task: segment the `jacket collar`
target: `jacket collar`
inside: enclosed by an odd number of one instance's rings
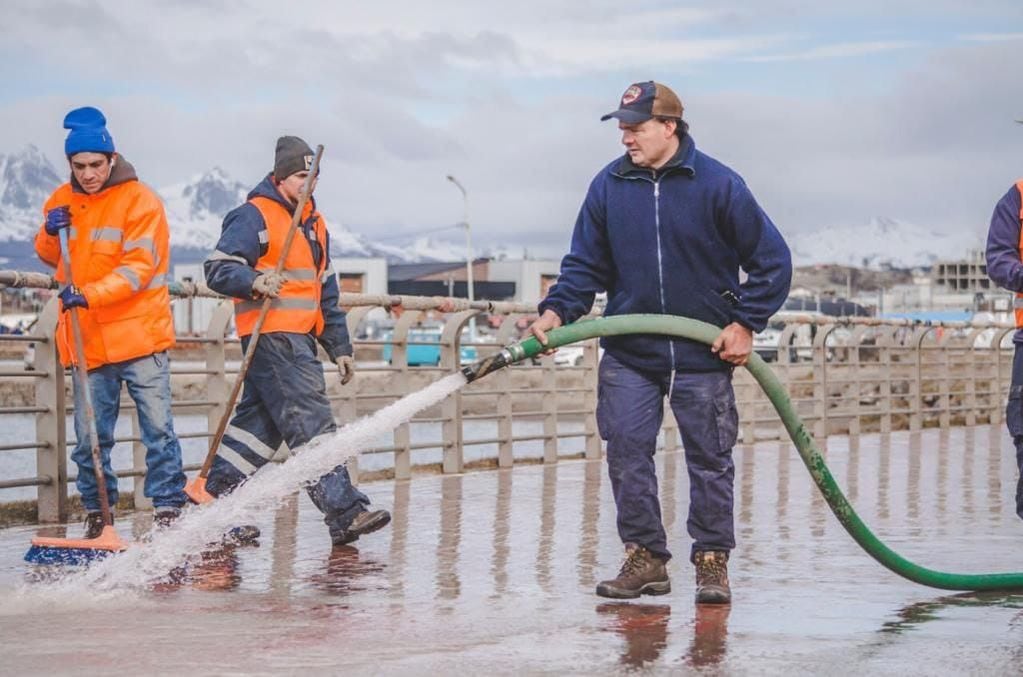
[[[679,148],[669,161],[659,169],[655,171],[645,167],[640,167],[634,164],[627,153],[625,153],[612,173],[623,178],[631,178],[637,175],[648,178],[652,170],[657,178],[674,171],[681,171],[691,178],[695,177],[695,168],[696,150],[694,141],[689,133],[685,133],[680,136]]]
[[[102,193],[104,191],[115,186],[132,181],[137,181],[138,179],[135,169],[132,164],[119,154],[117,154],[115,163],[107,180],[96,194]],[[70,180],[70,184],[74,193],[86,194],[72,171]]]
[[[272,173],[266,176],[258,185],[249,192],[246,200],[250,200],[256,197],[262,197],[274,201],[283,207],[289,215],[293,215],[295,207],[282,196],[274,184]],[[316,207],[315,196],[311,196],[309,201],[311,206],[310,216],[316,213]]]

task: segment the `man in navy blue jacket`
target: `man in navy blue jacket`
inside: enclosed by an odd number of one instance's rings
[[[649,335],[633,335],[601,339],[605,352],[600,365],[597,423],[607,447],[608,470],[615,499],[619,534],[626,548],[626,558],[617,578],[599,583],[596,593],[604,597],[629,598],[671,591],[665,564],[671,557],[660,514],[654,456],[666,396],[679,423],[691,485],[688,530],[693,540],[690,558],[696,566],[697,602],[727,604],[732,599],[727,574],[728,554],[734,548],[732,448],[737,440],[738,418],[731,378],[734,367],[745,363],[752,351],[752,334],[765,328],[770,316],[785,303],[791,279],[791,257],[786,244],[738,174],[695,148],[678,96],[667,86],[650,81],[632,84],[622,96],[619,109],[602,117],[618,119],[626,154],[610,163],[594,177],[575,225],[570,252],[563,258],[559,280],[541,304],[531,331],[544,344],[547,331],[587,315],[598,292],[608,292],[605,315],[649,313],[678,315],[710,322],[723,328],[713,346]],[[740,268],[748,276],[741,283]]]
[[[991,279],[1000,286],[1016,293],[1015,306],[1015,321],[1017,329],[1013,338],[1015,348],[1010,388],[1006,412],[1006,424],[1015,446],[1018,466],[1021,472],[1016,491],[1017,514],[1023,517],[1023,271],[1021,229],[1023,218],[1023,179],[1016,183],[996,204],[989,228],[986,250],[987,271]]]

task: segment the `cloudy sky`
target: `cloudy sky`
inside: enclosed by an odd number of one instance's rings
[[[104,110],[119,150],[135,163],[144,181],[161,188],[218,165],[248,185],[270,169],[276,136],[293,133],[326,147],[318,198],[327,218],[378,240],[443,227],[461,220],[462,196],[444,177],[452,173],[467,187],[475,243],[526,246],[533,255],[557,255],[565,249],[584,190],[597,170],[621,152],[616,126],[598,121],[632,81],[654,79],[672,86],[681,96],[698,147],[739,170],[786,237],[887,216],[927,225],[940,232],[983,231],[993,204],[1023,171],[1023,93],[1023,2],[1016,0],[841,2],[722,0],[715,2],[432,1],[348,2],[312,0],[296,3],[221,0],[95,1],[7,0],[0,35],[0,154],[34,142],[56,163],[62,154],[61,116],[71,107],[94,104]],[[458,240],[459,231],[438,234]]]

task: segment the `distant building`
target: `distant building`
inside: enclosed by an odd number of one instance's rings
[[[1012,294],[999,288],[988,278],[984,253],[978,250],[971,250],[963,260],[941,261],[934,264],[930,270],[916,272],[911,283],[892,286],[882,291],[858,295],[857,302],[873,304],[881,315],[906,314],[925,312],[954,312],[971,314],[981,311],[999,313],[1004,313],[1012,309]]]
[[[342,293],[355,293],[383,295],[388,293],[388,277],[389,271],[386,259],[382,258],[355,258],[344,257],[331,259],[335,270],[338,272]]]
[[[388,293],[398,295],[445,296],[460,298],[468,298],[467,271],[466,261],[454,262],[433,262],[398,264],[389,264],[388,269]],[[490,276],[491,259],[481,258],[473,260],[473,277],[474,299],[506,300],[514,297],[516,288],[514,283],[491,281]]]
[[[514,282],[516,286],[514,300],[521,302],[532,302],[541,300],[546,296],[549,289],[557,280],[560,270],[560,260],[502,260],[490,262],[490,274],[492,279],[497,280]]]
[[[944,287],[951,292],[986,292],[996,287],[987,275],[985,255],[983,251],[977,250],[970,250],[966,259],[957,261],[945,261],[937,262],[932,268],[930,277],[936,285]]]

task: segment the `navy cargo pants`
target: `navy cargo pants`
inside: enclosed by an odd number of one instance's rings
[[[271,459],[285,443],[293,453],[301,453],[301,446],[318,436],[336,432],[336,426],[326,394],[323,367],[316,354],[316,342],[312,335],[291,333],[268,333],[260,337],[244,382],[244,390],[235,414],[231,420],[207,480],[207,490],[216,497],[229,492]],[[356,515],[363,511],[371,501],[352,485],[347,469],[340,465],[307,488],[312,501],[323,514],[332,535],[346,530]],[[243,350],[247,348],[248,340],[243,338]]]
[[[734,466],[731,453],[737,438],[738,420],[730,371],[698,373],[676,373],[672,384],[672,373],[654,374],[633,370],[607,352],[600,362],[599,373],[597,420],[601,436],[607,443],[608,471],[617,508],[617,526],[622,542],[642,545],[659,558],[671,558],[661,517],[654,458],[657,439],[662,422],[664,397],[670,393],[670,406],[677,420],[684,448],[690,483],[690,502],[687,529],[693,541],[690,560],[697,551],[729,551],[734,548],[733,495]]]
[[[1016,512],[1023,519],[1023,344],[1016,343],[1015,348],[1011,382],[1006,412],[1006,422],[1008,430],[1013,439],[1016,452],[1017,465],[1021,473],[1017,483],[1016,494]]]

